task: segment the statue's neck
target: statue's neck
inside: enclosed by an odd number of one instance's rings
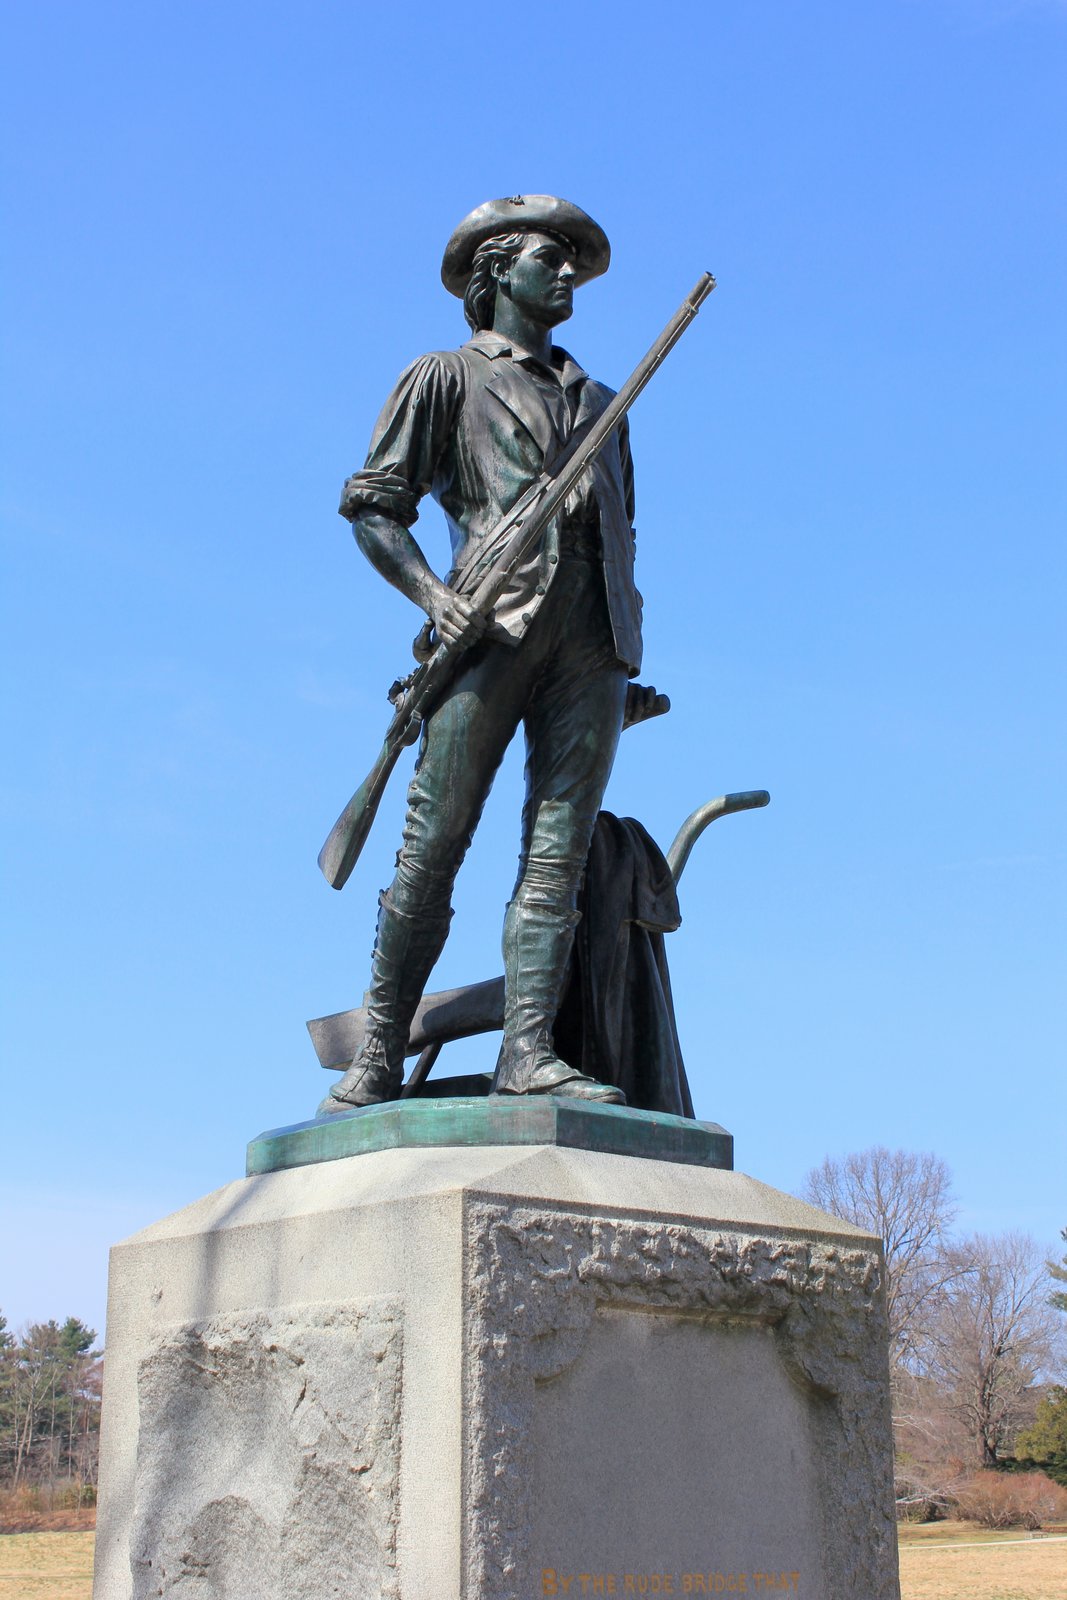
[[[511,300],[501,294],[497,296],[493,325],[493,331],[522,348],[548,368],[551,362],[552,340],[552,330],[536,323],[518,311]]]

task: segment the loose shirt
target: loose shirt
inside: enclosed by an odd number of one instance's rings
[[[376,424],[365,467],[348,481],[349,505],[383,514],[409,528],[417,519],[419,502],[428,492],[441,505],[449,525],[453,565],[447,581],[469,592],[480,554],[490,548],[490,536],[502,517],[561,452],[574,430],[595,418],[611,400],[613,392],[594,380],[560,347],[552,348],[550,369],[496,333],[481,332],[458,351],[436,352],[419,358],[401,375]],[[516,571],[494,608],[490,637],[521,640],[551,583],[568,526],[596,532],[617,654],[632,674],[640,665],[640,597],[633,583],[633,475],[625,419]]]

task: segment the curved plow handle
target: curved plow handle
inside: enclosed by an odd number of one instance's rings
[[[764,807],[770,802],[769,791],[756,790],[731,793],[714,799],[693,811],[683,824],[666,854],[666,859],[676,885],[680,878],[694,846],[707,827],[719,817],[737,812]]]

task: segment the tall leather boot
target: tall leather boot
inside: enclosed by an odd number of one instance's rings
[[[452,914],[414,914],[400,910],[387,890],[379,896],[380,907],[366,1009],[367,1023],[364,1038],[346,1072],[319,1106],[317,1115],[326,1115],[398,1098],[402,1086],[405,1054],[411,1022],[430,973],[444,945]]]
[[[550,1094],[624,1105],[623,1091],[584,1075],[561,1060],[554,1050],[552,1029],[560,1004],[579,916],[578,912],[516,897],[508,906],[504,924],[505,1002],[504,1036],[496,1068],[493,1092],[515,1094]]]

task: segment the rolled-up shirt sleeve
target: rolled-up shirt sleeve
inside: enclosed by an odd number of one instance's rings
[[[366,463],[346,484],[347,516],[358,516],[361,511],[376,511],[409,528],[418,518],[418,501],[430,490],[463,398],[463,372],[461,360],[452,352],[435,352],[418,359],[402,373],[381,413],[373,433]]]

